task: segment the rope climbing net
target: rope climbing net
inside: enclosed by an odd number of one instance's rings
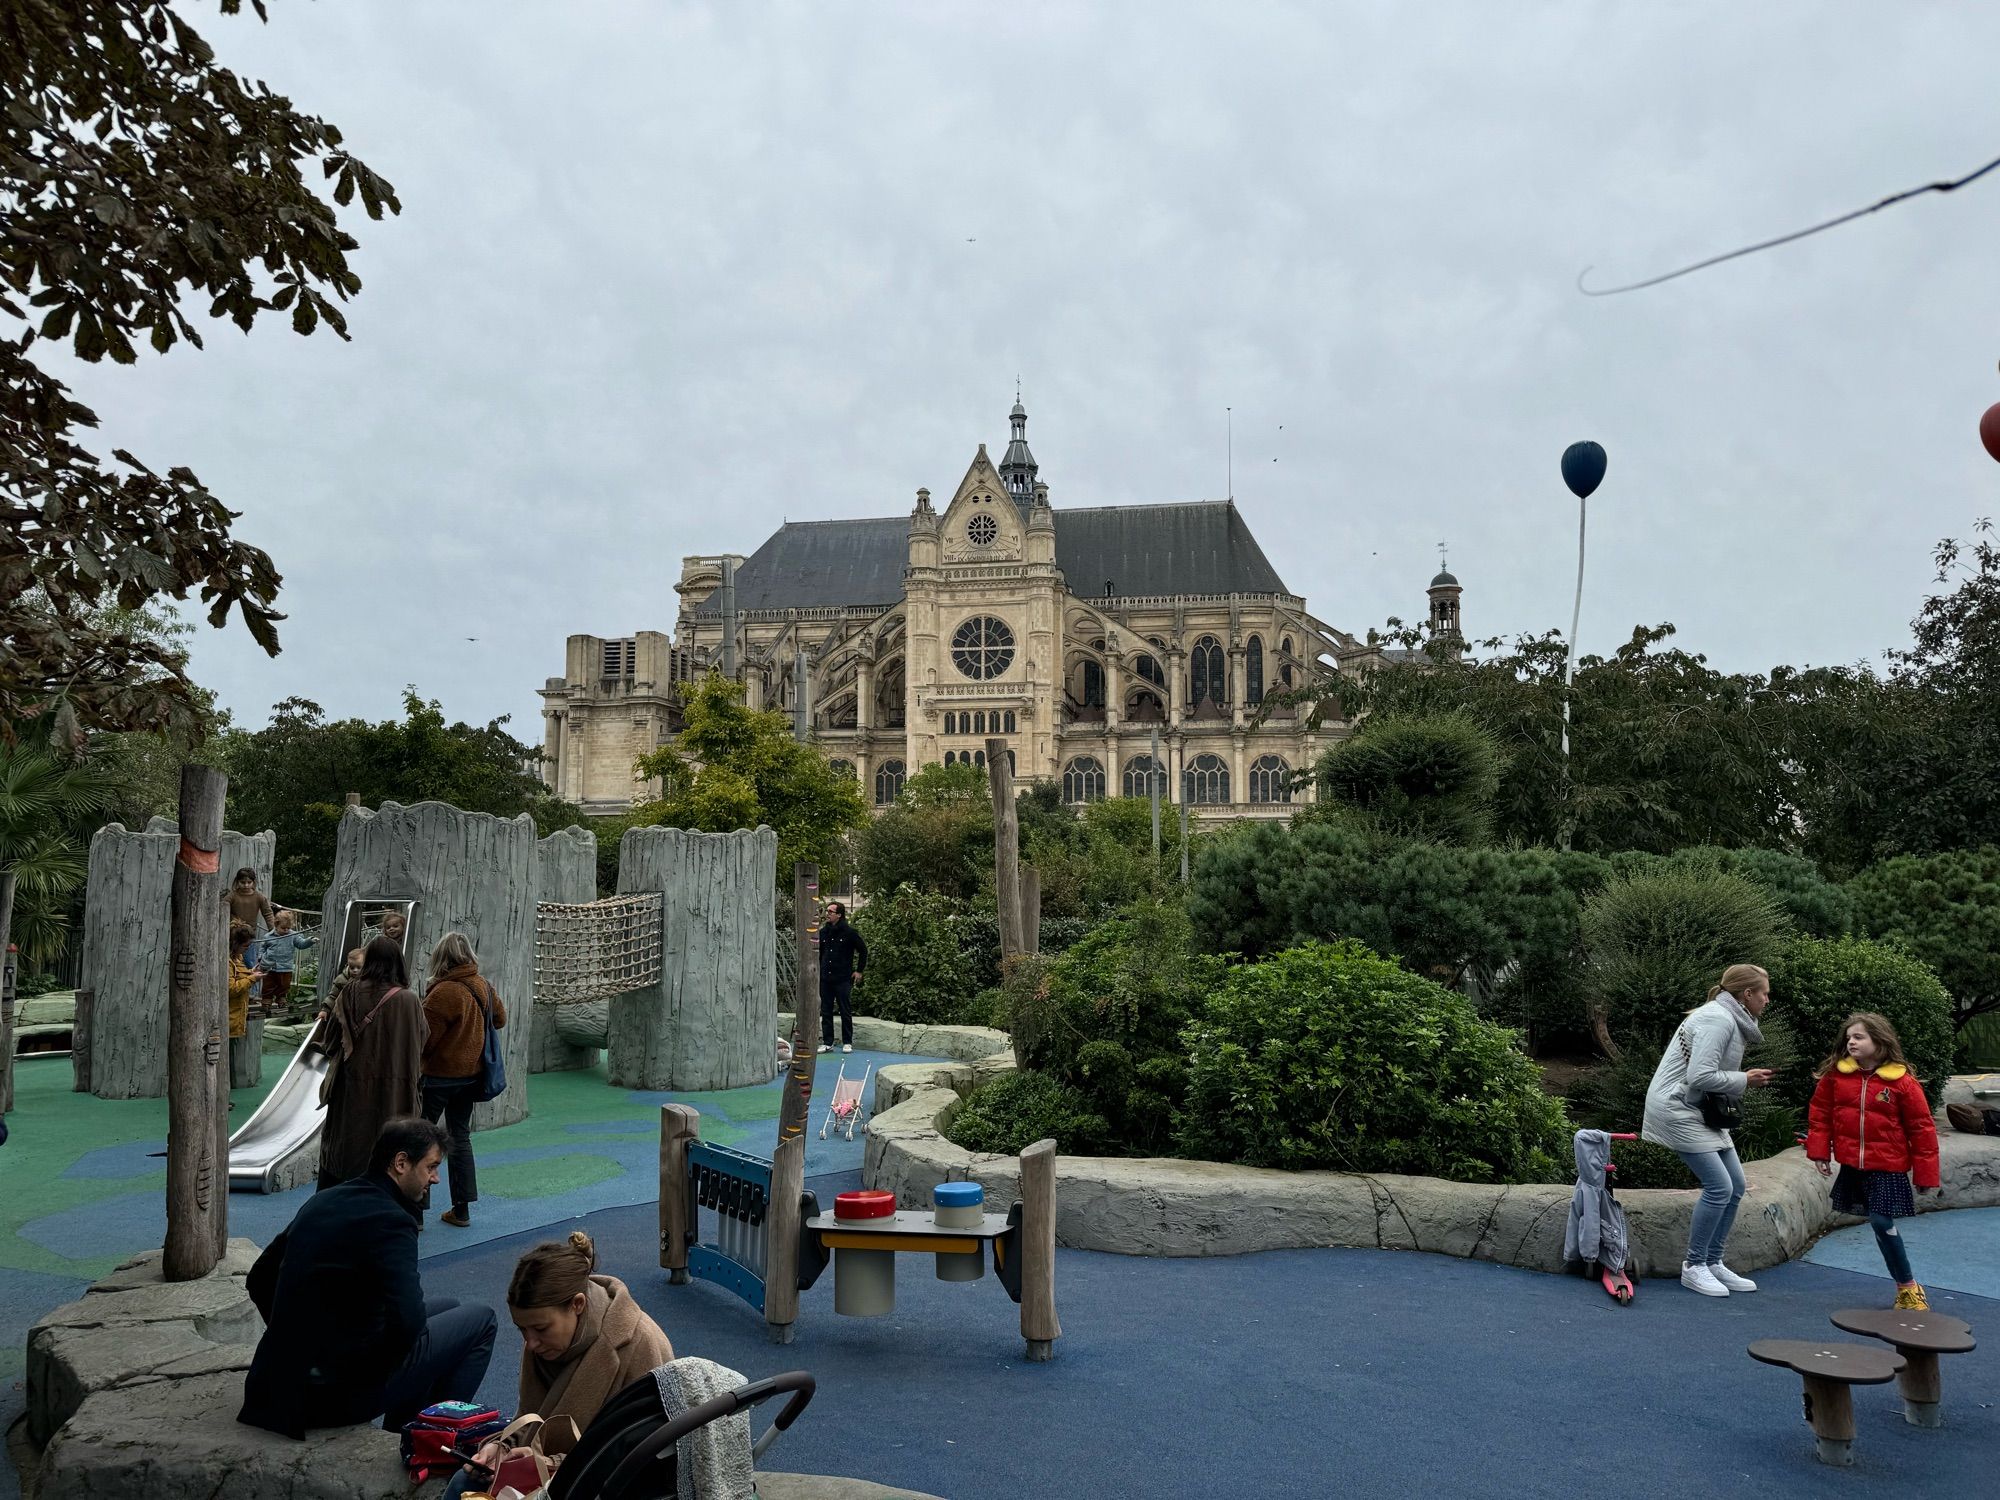
[[[663,895],[656,892],[610,898],[586,904],[539,903],[536,908],[535,1001],[541,1005],[574,1005],[604,1000],[657,983],[662,971]]]

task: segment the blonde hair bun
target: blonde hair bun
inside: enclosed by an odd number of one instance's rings
[[[593,1241],[587,1233],[581,1230],[574,1230],[568,1237],[569,1246],[580,1256],[588,1262],[590,1270],[595,1271],[597,1262],[597,1256]]]

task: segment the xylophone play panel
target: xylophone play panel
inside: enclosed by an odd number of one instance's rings
[[[687,1149],[693,1243],[689,1246],[688,1273],[723,1286],[762,1312],[768,1263],[767,1232],[771,1186],[770,1163],[723,1146],[694,1142]]]

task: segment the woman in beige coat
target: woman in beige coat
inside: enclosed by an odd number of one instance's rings
[[[392,939],[378,936],[366,947],[361,976],[338,993],[318,1029],[315,1039],[330,1061],[320,1097],[327,1110],[322,1134],[318,1187],[330,1187],[364,1173],[380,1129],[391,1119],[416,1117],[421,1111],[421,1062],[427,1031],[422,1001],[408,986],[402,947]]]

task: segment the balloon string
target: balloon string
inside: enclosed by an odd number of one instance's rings
[[[1586,267],[1577,278],[1577,289],[1588,297],[1608,296],[1655,286],[1712,266],[1796,241],[1874,213],[1908,199],[1930,192],[1948,193],[1968,184],[2000,167],[2000,157],[1955,180],[1934,182],[1889,196],[1871,205],[1797,231],[1711,257],[1655,277],[1616,287],[1593,289],[1583,284],[1593,267]]]

